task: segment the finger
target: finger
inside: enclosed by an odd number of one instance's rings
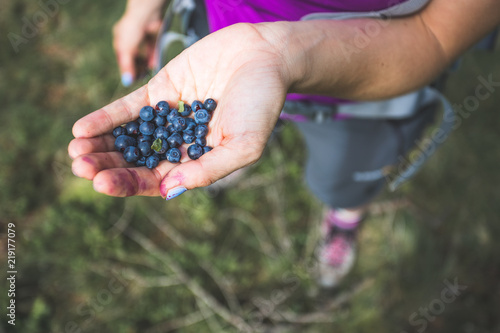
[[[168,200],[173,198],[184,192],[185,190],[207,186],[238,169],[255,162],[261,156],[263,148],[259,145],[239,145],[235,142],[227,145],[221,145],[216,147],[211,151],[201,156],[198,160],[194,160],[178,165],[168,172],[166,176],[162,181],[160,185],[160,195]]]
[[[75,175],[87,179],[92,180],[95,176],[99,172],[106,169],[117,168],[121,168],[132,167],[132,164],[126,162],[123,158],[122,153],[118,152],[109,152],[105,153],[95,153],[83,155],[76,157],[72,164],[72,170]]]
[[[135,66],[135,62],[134,60],[136,56],[137,52],[137,48],[124,48],[115,44],[115,49],[118,65],[121,75],[121,81],[123,86],[128,87],[134,82],[136,70]]]
[[[147,87],[144,86],[124,97],[115,101],[100,109],[78,120],[73,127],[73,134],[75,138],[89,138],[98,136],[106,133],[110,133],[114,128],[127,122],[138,118],[141,106],[150,105]]]
[[[98,173],[93,180],[94,189],[99,192],[107,195],[121,197],[138,195],[147,196],[159,196],[159,185],[162,178],[176,165],[163,160],[157,168],[149,169],[145,167],[130,168],[107,169]]]
[[[83,139],[78,138],[72,140],[68,146],[68,150],[69,156],[73,159],[81,155],[92,153],[103,152],[109,152],[114,150],[114,143],[115,139],[113,135],[109,134],[91,138]]]

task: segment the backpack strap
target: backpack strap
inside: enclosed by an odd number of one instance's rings
[[[432,88],[425,88],[428,89],[432,89],[440,102],[443,109],[443,118],[438,128],[435,129],[427,142],[430,142],[421,152],[421,158],[418,158],[417,161],[412,162],[408,165],[401,165],[397,168],[398,172],[395,176],[391,175],[391,177],[385,176],[389,183],[388,186],[391,191],[394,191],[416,174],[429,158],[436,150],[448,137],[454,129],[456,121],[456,115],[452,106],[446,98],[438,91]]]
[[[367,12],[351,12],[329,13],[311,13],[301,18],[302,21],[311,20],[329,19],[340,20],[362,18],[370,18],[387,19],[393,17],[401,17],[413,14],[423,9],[431,0],[408,0],[397,4],[383,10]]]

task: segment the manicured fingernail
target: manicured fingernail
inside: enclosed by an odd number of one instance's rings
[[[183,186],[179,186],[171,189],[167,192],[166,199],[167,201],[176,197],[188,190]]]
[[[126,87],[130,86],[133,82],[133,77],[131,73],[126,72],[121,75],[121,82],[124,87]]]

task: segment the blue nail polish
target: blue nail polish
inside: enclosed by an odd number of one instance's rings
[[[126,72],[121,75],[121,81],[122,85],[126,87],[130,86],[133,82],[133,77],[131,73]]]
[[[188,190],[183,186],[179,186],[174,188],[173,188],[168,191],[166,196],[166,200],[169,200],[174,198],[180,195],[186,191]]]

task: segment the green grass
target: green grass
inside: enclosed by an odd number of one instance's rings
[[[500,264],[498,238],[500,234],[499,211],[498,135],[500,92],[494,92],[454,133],[414,180],[395,193],[384,193],[378,201],[360,235],[361,253],[355,269],[339,292],[325,292],[315,287],[311,255],[317,238],[316,228],[321,218],[321,205],[310,196],[302,181],[302,164],[305,154],[298,132],[288,124],[268,147],[263,157],[238,186],[215,196],[202,190],[190,191],[168,204],[157,198],[111,198],[94,192],[90,182],[72,176],[66,150],[74,120],[130,91],[119,86],[119,77],[111,45],[111,28],[125,5],[109,0],[98,2],[67,2],[17,54],[6,39],[7,32],[21,33],[23,15],[29,18],[39,9],[37,2],[11,1],[0,3],[0,30],[3,36],[0,47],[0,99],[2,106],[0,125],[0,216],[3,245],[8,221],[17,224],[17,332],[96,332],[237,332],[238,318],[270,332],[416,332],[420,326],[412,326],[408,317],[441,296],[445,278],[468,286],[466,290],[426,327],[426,332],[500,332],[498,316]],[[499,49],[494,53],[477,52],[466,56],[459,71],[451,75],[446,93],[453,103],[462,103],[467,96],[473,94],[480,75],[500,81]],[[2,290],[0,308],[5,309],[7,298]],[[2,310],[1,326],[11,329]],[[2,267],[7,257],[1,253]],[[4,279],[5,269],[1,269],[0,278]]]

